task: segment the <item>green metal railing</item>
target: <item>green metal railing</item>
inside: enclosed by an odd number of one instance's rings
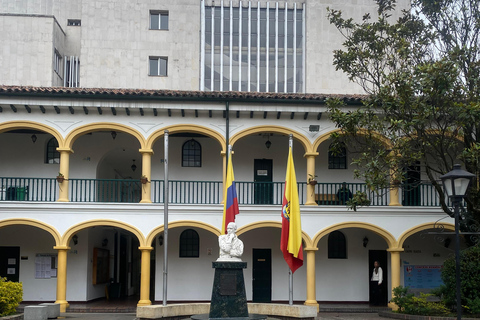
[[[137,203],[141,201],[143,184],[139,180],[127,179],[69,179],[67,182],[69,186],[69,201],[74,202],[110,202]],[[0,201],[42,201],[46,202],[57,201],[59,194],[59,185],[55,178],[26,178],[4,177],[0,179]],[[365,183],[318,183],[314,188],[313,196],[318,205],[334,205],[345,206],[347,201],[357,192],[365,192],[370,202],[370,206],[385,206],[389,205],[390,190],[386,189],[376,192],[369,190]],[[169,180],[169,186],[170,192],[169,203],[176,204],[220,204],[223,199],[223,185],[221,181],[189,181]],[[243,205],[282,205],[285,182],[254,182],[236,181],[238,204]],[[435,190],[430,183],[420,183],[419,184],[403,185],[400,191],[400,201],[403,206],[439,206],[439,200]],[[153,203],[164,203],[164,180],[151,180],[151,199]],[[305,204],[307,197],[307,182],[298,182],[299,200],[301,205]]]
[[[223,198],[223,193],[222,182],[214,181],[187,181],[169,180],[169,203],[178,204],[220,204]],[[152,203],[164,203],[164,180],[151,180],[152,194]]]
[[[45,201],[43,202],[56,201],[58,198],[58,184],[55,178],[27,178],[3,177],[0,180],[0,201]]]
[[[347,201],[351,199],[357,192],[361,192],[365,193],[370,201],[370,206],[387,206],[388,204],[389,193],[383,190],[376,192],[370,190],[365,183],[318,183],[315,187],[315,201],[320,205],[346,205]]]
[[[127,179],[69,179],[69,198],[71,202],[114,202],[137,203],[141,201],[141,188],[142,184],[139,180]]]

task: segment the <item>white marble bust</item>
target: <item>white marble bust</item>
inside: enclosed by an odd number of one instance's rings
[[[227,262],[236,261],[242,261],[241,258],[243,251],[244,246],[242,241],[237,237],[236,233],[237,227],[234,222],[230,222],[227,227],[227,235],[220,235],[218,240],[219,242],[220,253],[217,261],[229,261]]]

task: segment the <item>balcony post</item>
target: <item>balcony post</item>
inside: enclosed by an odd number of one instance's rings
[[[139,151],[142,155],[142,176],[146,176],[148,180],[148,182],[144,184],[142,184],[142,198],[140,202],[141,203],[152,203],[151,198],[151,158],[153,154],[154,153],[152,149],[140,149]]]
[[[316,299],[316,285],[315,254],[318,248],[305,248],[304,250],[307,254],[307,271],[306,269],[307,275],[306,281],[307,293],[307,299],[304,304],[308,306],[316,306],[319,311],[319,305]]]
[[[69,148],[60,148],[60,147],[56,149],[60,154],[60,167],[59,172],[63,175],[65,179],[63,182],[59,183],[59,197],[57,201],[60,202],[69,202],[68,195],[68,190],[69,184],[68,186],[69,170],[69,157],[72,152],[73,154],[73,150]]]
[[[402,206],[399,201],[399,184],[393,184],[392,188],[390,190],[390,201],[389,206]],[[395,179],[395,171],[397,170],[391,169],[391,175],[392,179]]]
[[[315,177],[315,159],[317,155],[318,157],[319,152],[314,152],[310,153],[305,153],[304,156],[306,158],[307,162],[307,180],[312,177]],[[317,205],[316,201],[315,200],[315,185],[311,185],[307,183],[307,188],[306,186],[307,191],[306,196],[306,201],[305,205]]]
[[[391,291],[393,295],[393,289],[399,286],[400,286],[400,253],[404,251],[404,249],[402,248],[390,248],[386,251],[390,252],[391,258]],[[395,304],[390,302],[388,305],[391,309],[396,310],[399,308]]]
[[[58,256],[57,279],[57,284],[56,299],[55,303],[60,303],[60,312],[66,312],[66,309],[69,305],[66,299],[67,277],[67,253],[70,247],[66,246],[54,246],[54,250],[58,250]]]
[[[140,290],[140,299],[137,306],[142,306],[151,305],[150,296],[149,298],[150,292],[150,262],[151,264],[150,258],[151,252],[153,249],[153,247],[138,247],[141,252],[141,276],[140,285],[141,283]]]

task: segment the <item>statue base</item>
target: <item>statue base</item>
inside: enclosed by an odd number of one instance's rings
[[[248,309],[244,281],[243,271],[247,266],[247,262],[223,262],[212,262],[212,267],[215,268],[215,273],[213,285],[209,318],[248,318]]]
[[[192,320],[207,320],[211,319],[220,320],[262,320],[267,318],[267,315],[249,314],[248,310],[244,280],[243,271],[247,266],[247,262],[220,261],[212,262],[212,267],[215,268],[215,272],[210,309],[209,314],[199,314],[190,316]]]

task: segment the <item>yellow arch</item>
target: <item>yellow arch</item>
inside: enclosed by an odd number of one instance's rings
[[[141,247],[145,246],[145,239],[142,233],[137,228],[126,223],[114,220],[104,219],[94,219],[96,220],[91,220],[80,223],[68,229],[63,235],[61,245],[68,246],[69,243],[72,237],[75,233],[87,228],[97,226],[110,226],[120,228],[128,231],[134,234],[138,239]]]
[[[0,222],[0,228],[8,226],[21,225],[26,225],[36,227],[45,231],[49,233],[53,237],[55,242],[55,246],[59,246],[61,242],[61,236],[59,232],[53,227],[47,224],[37,220],[24,218],[20,218],[16,219],[8,219],[1,221]]]
[[[212,226],[212,225],[202,222],[190,220],[181,220],[168,223],[168,228],[189,227],[196,227],[208,231],[212,233],[217,237],[221,234],[221,230]],[[146,245],[150,246],[156,236],[160,233],[164,231],[164,224],[152,230],[147,237],[146,241]]]
[[[94,123],[79,127],[70,132],[66,137],[64,146],[60,146],[60,147],[72,149],[74,141],[82,135],[87,133],[99,131],[117,131],[126,133],[131,135],[135,137],[139,141],[140,145],[140,149],[144,149],[146,144],[145,139],[142,134],[138,131],[132,128],[122,124],[105,122],[101,122],[97,123]]]
[[[225,152],[226,150],[226,145],[225,138],[219,133],[207,127],[191,124],[177,124],[160,129],[156,131],[147,139],[146,146],[148,149],[152,149],[154,144],[156,140],[163,136],[165,130],[169,130],[169,134],[184,132],[193,132],[200,133],[212,138],[218,142],[221,146],[222,150],[220,151]]]
[[[447,230],[454,231],[455,229],[454,224],[448,223],[443,223],[441,224],[433,222],[428,222],[430,223],[425,223],[411,228],[406,231],[400,236],[398,240],[397,245],[398,248],[402,248],[404,243],[406,239],[414,234],[424,230],[430,229],[441,226],[445,229]]]
[[[0,123],[0,133],[7,131],[19,129],[33,129],[51,134],[58,142],[59,146],[63,145],[64,140],[60,133],[56,130],[46,125],[39,123],[31,121],[8,121],[10,122]]]
[[[262,222],[257,222],[251,223],[241,227],[237,229],[237,235],[240,235],[249,231],[256,229],[272,227],[273,228],[282,228],[282,223],[277,221],[260,221]],[[312,241],[310,237],[303,230],[302,232],[302,239],[303,239],[305,243],[307,248],[313,247],[312,246]]]
[[[270,132],[284,134],[286,135],[293,134],[293,137],[300,142],[303,146],[306,153],[311,153],[313,149],[312,150],[312,145],[309,139],[302,134],[288,128],[283,127],[279,126],[268,125],[266,126],[257,126],[246,129],[239,132],[233,135],[230,140],[230,144],[233,146],[236,142],[242,138],[253,134],[265,132]]]
[[[316,151],[320,145],[321,144],[329,139],[330,139],[332,133],[339,132],[343,131],[342,130],[338,128],[337,128],[333,130],[326,133],[325,133],[316,139],[313,144],[313,151],[316,152]],[[392,144],[391,144],[390,140],[381,135],[377,133],[374,133],[373,135],[375,139],[376,139],[385,145],[386,148],[391,148]],[[358,134],[363,136],[367,135],[365,130],[360,130],[359,129]]]
[[[396,239],[392,234],[385,230],[375,225],[369,223],[361,222],[342,222],[344,223],[339,223],[328,227],[322,230],[315,235],[313,239],[313,246],[316,247],[318,246],[318,242],[325,236],[334,231],[347,228],[359,228],[369,230],[375,233],[383,238],[387,242],[388,248],[392,248],[396,246]]]

